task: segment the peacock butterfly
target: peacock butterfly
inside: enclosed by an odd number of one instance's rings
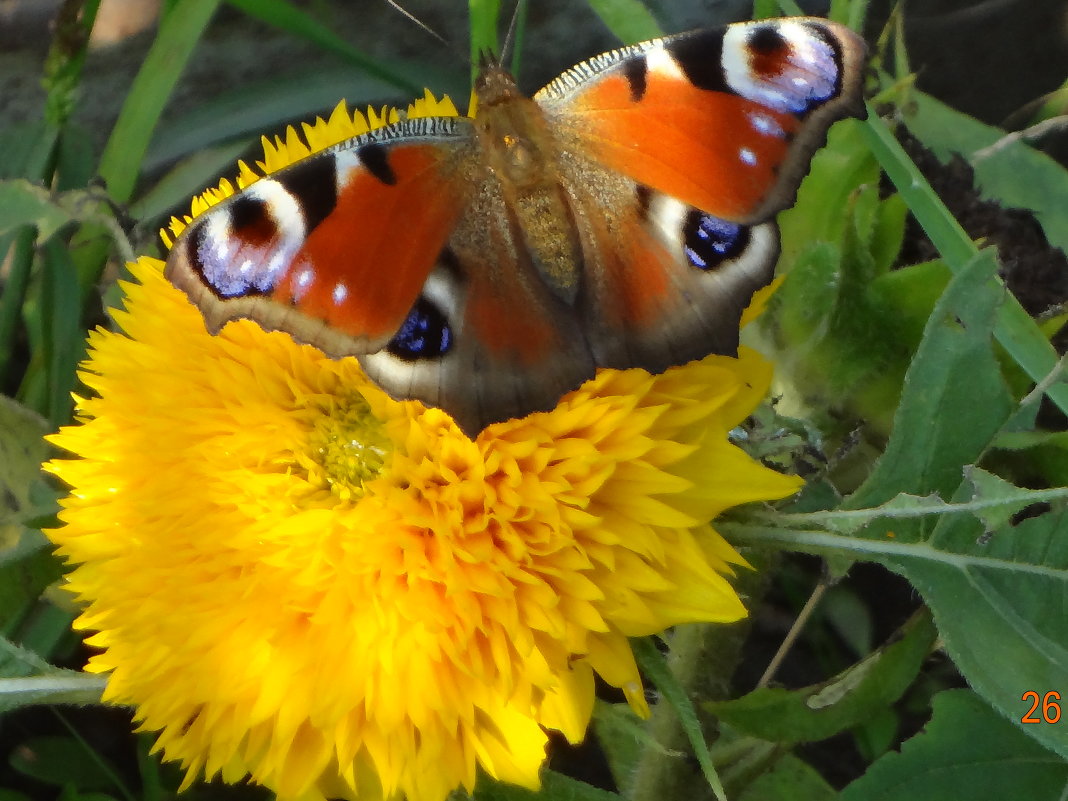
[[[476,116],[403,119],[327,149],[262,179],[196,218],[173,245],[164,274],[196,304],[213,334],[229,320],[246,317],[337,357],[356,356],[369,376],[394,398],[417,399],[447,411],[470,437],[495,422],[549,408],[602,367],[663,370],[712,353],[735,354],[740,316],[756,290],[770,282],[779,248],[774,214],[791,205],[811,157],[835,119],[859,114],[865,45],[849,28],[818,18],[786,18],[683,33],[614,50],[579,63],[528,99],[498,62],[486,58],[475,83]]]

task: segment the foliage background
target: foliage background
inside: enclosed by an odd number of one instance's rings
[[[791,212],[783,214],[785,283],[760,335],[764,350],[778,353],[781,398],[743,432],[755,453],[810,478],[809,488],[787,508],[753,511],[723,528],[763,569],[745,580],[754,614],[748,629],[675,631],[661,647],[636,643],[643,667],[663,702],[646,730],[606,698],[587,746],[553,753],[543,795],[551,799],[710,797],[722,783],[730,799],[1064,798],[1068,784],[1068,722],[1040,703],[1033,723],[1023,723],[1033,693],[1051,703],[1068,695],[1068,558],[1064,416],[1068,399],[1051,339],[1061,327],[1068,280],[1068,178],[1054,157],[1063,148],[1064,93],[1050,95],[1068,72],[1064,2],[929,2],[894,17],[882,4],[839,1],[815,10],[863,26],[873,46],[872,106],[884,117],[838,125]],[[55,491],[38,478],[43,433],[66,422],[85,328],[105,321],[122,258],[155,250],[160,219],[232,166],[264,134],[319,113],[342,97],[374,104],[409,97],[425,85],[466,97],[467,63],[380,4],[238,0],[169,0],[161,26],[86,55],[83,35],[97,3],[66,3],[41,48],[12,32],[33,30],[33,22],[0,18],[0,228],[3,292],[0,302],[0,472],[5,500],[0,513],[0,733],[0,798],[153,798],[173,794],[177,776],[147,755],[148,739],[131,736],[125,713],[92,705],[100,686],[75,672],[85,654],[68,627],[72,612],[50,588],[60,574],[38,529],[53,522]],[[565,66],[626,39],[794,9],[790,3],[656,3],[556,0],[530,4],[521,45],[523,83],[533,90]],[[818,604],[770,689],[753,687],[815,586]],[[457,2],[409,6],[451,42],[467,42],[467,8]],[[472,0],[472,48],[493,40],[495,6]],[[986,124],[1024,128],[1050,122],[1055,132],[1027,145]],[[258,795],[257,789],[202,785],[194,795]],[[999,272],[1039,319],[1036,325],[993,276]],[[524,798],[525,792],[486,785],[479,798]]]

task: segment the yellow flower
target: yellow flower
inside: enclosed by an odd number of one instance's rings
[[[85,608],[77,623],[100,650],[87,669],[110,673],[106,699],[134,706],[142,729],[158,732],[158,749],[185,765],[188,783],[201,773],[235,781],[247,775],[289,800],[408,798],[412,801],[441,801],[457,786],[473,787],[478,766],[496,778],[536,788],[549,728],[579,741],[592,715],[594,673],[623,690],[636,710],[647,711],[627,639],[690,621],[736,621],[746,611],[726,578],[743,560],[707,523],[729,506],[790,495],[800,482],[762,467],[728,441],[727,434],[766,393],[771,367],[746,348],[737,359],[712,357],[653,376],[640,370],[604,370],[549,411],[491,426],[471,442],[441,410],[392,400],[363,376],[355,358],[336,360],[242,319],[209,336],[197,311],[162,276],[162,262],[144,257],[132,265],[124,309],[114,316],[123,333],[95,330],[81,377],[93,394],[78,400],[79,424],[64,428],[52,441],[75,457],[53,461],[48,468],[72,488],[52,537],[73,567],[67,584]],[[308,136],[317,147],[330,138],[318,127]]]

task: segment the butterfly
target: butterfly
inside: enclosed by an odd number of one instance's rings
[[[668,36],[598,55],[567,70],[531,98],[521,93],[514,78],[491,58],[484,58],[475,85],[475,116],[406,118],[319,152],[254,183],[195,219],[172,246],[164,273],[199,308],[212,334],[232,319],[249,318],[267,330],[285,332],[335,358],[357,356],[366,374],[395,399],[415,399],[447,411],[470,437],[493,423],[555,407],[561,397],[604,368],[643,368],[654,373],[711,354],[736,354],[740,316],[756,290],[770,282],[780,247],[773,215],[792,204],[810,160],[834,120],[861,113],[864,42],[846,27],[817,18],[783,18]]]

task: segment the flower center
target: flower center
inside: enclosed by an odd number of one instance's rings
[[[309,479],[346,500],[358,499],[365,494],[365,485],[381,473],[394,447],[364,397],[356,392],[350,395],[333,397],[329,407],[316,417],[309,444],[309,454],[319,469],[310,471]]]

